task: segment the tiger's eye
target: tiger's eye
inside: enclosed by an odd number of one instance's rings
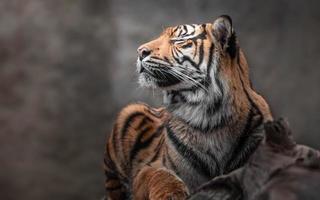
[[[181,48],[185,49],[188,48],[192,47],[192,42],[188,42],[185,44],[181,45]]]

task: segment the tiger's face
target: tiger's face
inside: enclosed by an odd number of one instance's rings
[[[213,23],[199,24],[193,24],[181,25],[167,28],[158,38],[142,45],[138,49],[137,69],[139,74],[139,79],[140,85],[147,87],[160,88],[166,90],[175,90],[193,88],[205,88],[210,83],[215,70],[216,70],[220,57],[226,55],[226,51],[229,45],[228,41],[232,34],[231,19],[226,16],[222,16]]]

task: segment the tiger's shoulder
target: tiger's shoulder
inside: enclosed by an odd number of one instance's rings
[[[162,107],[158,108],[154,108],[144,103],[134,103],[126,106],[120,111],[115,121],[112,132],[108,137],[106,151],[106,156],[107,160],[113,160],[115,163],[114,168],[116,171],[124,176],[135,174],[135,172],[139,167],[157,159],[160,154],[162,145],[164,142],[164,131],[167,121],[170,117],[170,115],[166,109]],[[159,151],[159,154],[155,153]]]
[[[128,123],[134,121],[138,119],[146,119],[142,122],[148,122],[146,121],[152,122],[156,124],[160,123],[161,124],[167,120],[170,116],[169,112],[167,111],[165,107],[154,108],[144,103],[138,102],[139,103],[135,103],[129,104],[123,108],[121,110],[118,114],[117,118],[116,119],[116,123],[119,125]],[[140,124],[141,127],[144,124]]]

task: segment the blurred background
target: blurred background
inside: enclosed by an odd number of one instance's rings
[[[0,5],[0,199],[6,200],[97,199],[101,198],[104,192],[103,185],[104,177],[102,166],[105,139],[119,109],[130,102],[143,101],[155,106],[161,104],[161,94],[139,88],[135,72],[136,50],[139,45],[157,36],[165,27],[179,24],[212,22],[220,14],[229,14],[233,19],[240,43],[247,56],[251,70],[251,75],[254,86],[268,100],[276,117],[283,116],[288,118],[294,131],[294,137],[301,143],[320,148],[320,54],[320,23],[319,0],[302,1],[282,0],[258,1],[188,0],[159,0],[155,1],[139,0],[1,0]]]

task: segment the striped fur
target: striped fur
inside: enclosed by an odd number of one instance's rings
[[[141,86],[157,88],[164,92],[164,108],[155,109],[143,104],[132,104],[123,109],[116,120],[113,130],[107,141],[105,157],[106,189],[108,199],[185,199],[188,193],[193,191],[200,185],[219,175],[227,173],[243,165],[247,158],[256,148],[262,137],[261,124],[272,117],[268,106],[264,99],[254,91],[250,84],[248,66],[243,53],[239,47],[232,26],[231,19],[226,16],[221,16],[214,23],[202,24],[182,25],[168,28],[156,39],[141,46],[138,50],[139,56],[137,66]]]

